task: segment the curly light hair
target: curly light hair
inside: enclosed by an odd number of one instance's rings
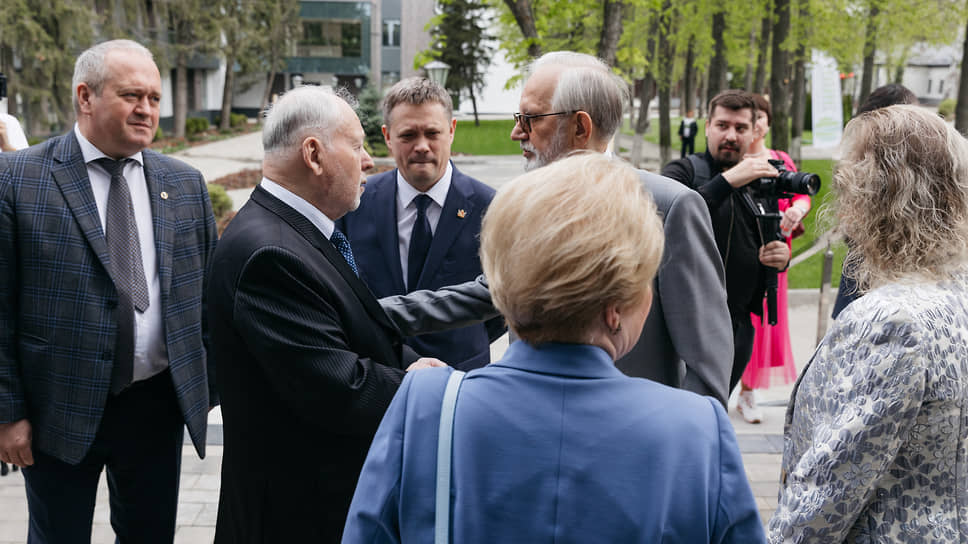
[[[845,129],[843,157],[834,172],[834,187],[837,192],[835,214],[840,228],[853,242],[847,259],[847,269],[858,281],[859,289],[866,291],[886,283],[908,279],[942,279],[963,265],[968,254],[968,141],[936,115],[917,106],[897,105],[868,112],[853,119]]]
[[[506,319],[510,328],[522,339],[533,345],[554,341],[573,343],[585,343],[602,313],[610,303],[625,308],[641,300],[648,293],[661,258],[663,246],[662,226],[651,198],[644,190],[636,171],[626,164],[598,153],[578,153],[523,175],[499,189],[484,218],[481,235],[481,258],[494,303]]]

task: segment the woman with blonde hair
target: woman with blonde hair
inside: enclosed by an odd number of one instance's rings
[[[968,426],[965,421],[968,395],[968,142],[936,115],[919,107],[898,105],[862,114],[847,124],[842,159],[835,170],[836,214],[840,230],[854,242],[847,263],[865,296],[850,304],[836,320],[796,385],[787,411],[780,502],[769,526],[770,542],[963,542],[968,540],[968,479]]]
[[[461,376],[450,367],[410,373],[404,380],[373,441],[350,510],[342,542],[444,542],[473,543],[518,542],[763,542],[765,537],[729,420],[718,401],[622,374],[613,363],[636,344],[650,305],[652,279],[661,260],[663,240],[659,219],[633,168],[600,154],[580,154],[527,173],[499,189],[484,219],[481,237],[482,262],[495,304],[521,340],[512,344],[500,361]]]

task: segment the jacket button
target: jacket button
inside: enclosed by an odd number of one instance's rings
[[[111,299],[107,300],[106,305],[108,308],[113,309],[117,307],[118,305],[118,300],[116,299]]]

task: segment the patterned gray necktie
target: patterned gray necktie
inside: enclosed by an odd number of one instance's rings
[[[112,272],[119,298],[119,330],[111,389],[112,393],[116,394],[133,381],[134,345],[134,310],[144,313],[149,306],[149,295],[143,266],[141,248],[128,184],[123,175],[123,166],[128,159],[117,161],[106,158],[96,160],[110,174],[111,180],[107,203],[105,236],[111,261]]]
[[[338,230],[334,230],[334,231],[330,238],[331,242],[340,253],[357,276],[359,276],[359,272],[348,240],[345,235]]]

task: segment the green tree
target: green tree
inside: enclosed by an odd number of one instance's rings
[[[489,43],[493,39],[486,30],[484,22],[491,18],[487,16],[488,6],[481,0],[441,0],[439,4],[441,13],[430,22],[431,44],[430,50],[415,58],[415,67],[421,66],[431,59],[436,59],[448,64],[450,68],[445,85],[454,98],[455,106],[459,103],[461,93],[466,92],[471,100],[475,119],[475,125],[479,125],[476,96],[485,86],[486,67],[490,64],[493,50]]]
[[[28,0],[2,0],[0,4],[0,68],[8,78],[8,90],[11,96],[19,95],[23,99],[28,121],[27,132],[32,135],[43,135],[62,130],[74,120],[71,83],[74,60],[81,51],[94,42],[94,22],[100,21],[91,1],[50,0],[43,2]]]

